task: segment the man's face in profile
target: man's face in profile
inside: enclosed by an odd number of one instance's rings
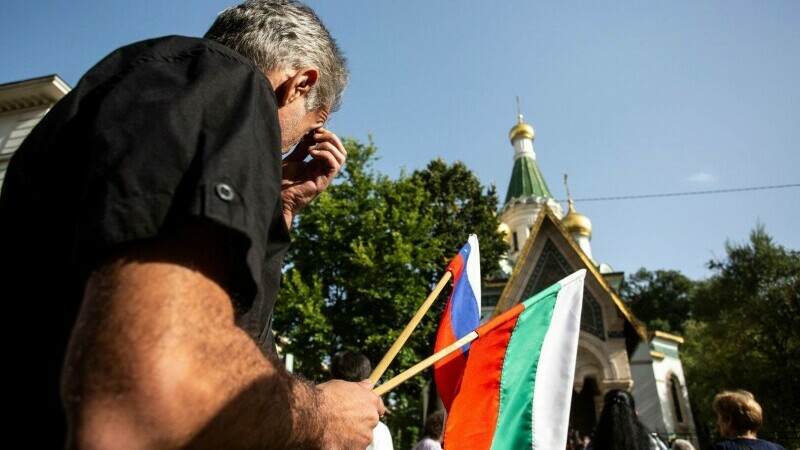
[[[307,112],[305,106],[306,102],[304,98],[299,101],[292,102],[278,110],[279,119],[282,139],[281,149],[284,154],[290,151],[308,134],[324,125],[328,115],[328,109],[320,109]],[[312,140],[309,145],[314,144]]]

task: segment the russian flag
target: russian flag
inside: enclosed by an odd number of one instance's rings
[[[474,330],[480,325],[481,293],[480,259],[477,235],[471,234],[468,241],[445,269],[453,274],[454,286],[440,323],[435,344],[434,352],[441,350]],[[434,377],[439,395],[445,407],[449,411],[454,398],[458,392],[465,367],[469,350],[471,344],[466,344],[460,350],[456,351],[434,364]]]

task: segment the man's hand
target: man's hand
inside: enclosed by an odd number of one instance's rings
[[[291,153],[283,160],[282,168],[281,194],[283,206],[283,213],[288,227],[291,227],[292,219],[297,212],[309,203],[328,187],[341,168],[346,158],[346,150],[336,135],[327,129],[319,128],[306,135]],[[309,154],[312,160],[304,161]]]
[[[372,392],[372,383],[365,381],[357,383],[347,382],[340,380],[334,380],[318,385],[320,404],[320,414],[324,424],[323,439],[321,448],[337,450],[365,448],[371,444],[373,437],[372,433],[380,418],[385,412],[385,408],[381,399]]]

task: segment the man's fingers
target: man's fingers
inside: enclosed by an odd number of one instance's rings
[[[304,161],[313,150],[328,150],[333,154],[340,165],[344,163],[347,153],[345,148],[336,134],[324,128],[319,128],[305,135],[297,145],[293,151],[284,158],[284,160],[295,161]]]
[[[336,134],[324,128],[320,128],[315,132],[314,137],[316,142],[320,143],[325,142],[329,142],[344,155],[346,156],[347,152],[344,146]]]
[[[369,379],[361,381],[357,383],[366,389],[372,390],[375,384]],[[379,417],[383,417],[385,413],[385,406],[379,396],[378,401],[377,410]]]
[[[346,148],[344,146],[337,135],[327,130],[324,130],[325,137],[329,138],[330,142],[341,152],[346,156],[347,154]]]
[[[323,142],[311,147],[309,150],[314,159],[327,159],[330,166],[339,166],[343,165],[346,159],[346,154],[342,153],[342,151],[329,142]]]
[[[382,419],[386,412],[385,406],[382,400],[379,397],[379,402],[380,402],[378,410],[379,417]]]
[[[309,154],[309,149],[317,142],[315,137],[316,131],[313,131],[303,136],[301,140],[297,144],[292,152],[284,158],[284,160],[297,161],[304,161]]]
[[[355,383],[351,383],[340,380],[334,380],[321,384],[317,387],[322,394],[320,408],[326,423],[323,439],[323,448],[366,448],[372,440],[372,430],[377,425],[379,418],[385,414],[385,408],[381,399],[371,391],[373,384],[368,380]]]

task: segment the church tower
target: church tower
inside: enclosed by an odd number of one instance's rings
[[[514,163],[505,201],[499,213],[501,229],[507,233],[509,247],[508,262],[512,268],[521,250],[530,234],[532,225],[537,217],[541,208],[545,206],[549,208],[558,219],[563,218],[563,210],[561,206],[553,197],[538,166],[533,146],[535,135],[533,127],[523,122],[523,115],[518,113],[518,123],[510,129],[509,137],[514,150]]]
[[[482,285],[482,312],[484,321],[505,312],[566,276],[580,269],[586,270],[579,337],[569,423],[582,434],[590,434],[595,427],[603,406],[604,395],[611,389],[624,389],[630,391],[636,400],[640,420],[663,439],[672,434],[693,440],[696,435],[679,350],[683,338],[658,331],[648,332],[647,326],[638,320],[618,292],[625,275],[594,259],[591,246],[593,227],[590,219],[577,211],[564,175],[567,198],[566,213],[552,195],[538,166],[533,146],[535,131],[519,114],[517,123],[510,131],[509,137],[514,150],[514,163],[505,202],[498,212],[501,230],[506,232],[508,248],[507,258],[500,261],[503,272]]]

